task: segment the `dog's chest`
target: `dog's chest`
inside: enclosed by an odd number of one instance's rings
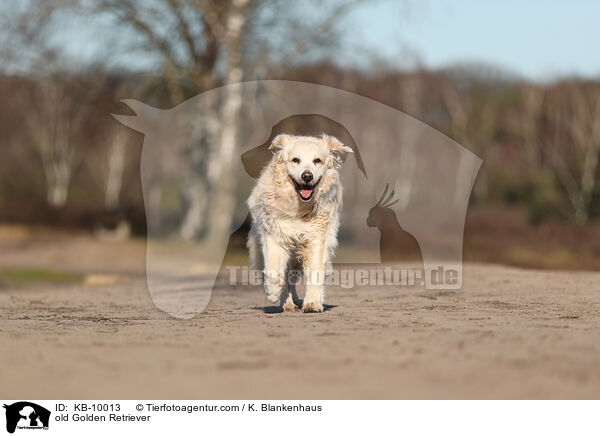
[[[291,243],[305,243],[314,238],[318,237],[326,231],[326,219],[320,215],[313,215],[315,216],[301,217],[291,217],[284,219],[277,220],[276,223],[277,228],[283,239]]]

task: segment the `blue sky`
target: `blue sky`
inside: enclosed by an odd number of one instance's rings
[[[374,3],[370,2],[351,13],[347,20],[346,42],[350,45],[363,46],[369,53],[374,53],[394,65],[410,65],[415,59],[426,66],[437,67],[463,62],[481,62],[497,66],[531,79],[546,80],[566,75],[573,74],[589,77],[600,77],[600,22],[600,1],[585,0],[527,1],[507,0],[501,1],[477,0],[379,0]],[[355,58],[360,59],[360,55],[354,54]]]
[[[506,0],[366,0],[362,6],[355,7],[350,14],[340,20],[339,28],[343,37],[343,48],[334,55],[336,62],[370,68],[375,58],[393,67],[410,68],[420,64],[426,67],[438,68],[461,63],[481,63],[491,65],[529,79],[545,81],[568,75],[577,75],[590,78],[600,78],[600,56],[597,51],[600,44],[600,1],[586,0],[532,0],[528,1]],[[128,38],[110,28],[109,23],[89,16],[70,21],[72,30],[62,33],[66,50],[80,60],[92,60],[99,49],[103,51],[107,45],[114,48]],[[147,57],[127,56],[125,63],[135,62],[139,67],[154,60]],[[330,5],[334,5],[336,0],[324,0]],[[312,9],[304,12],[320,13]]]

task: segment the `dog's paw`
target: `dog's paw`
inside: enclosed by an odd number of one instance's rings
[[[284,312],[296,312],[300,310],[298,306],[295,304],[294,303],[286,302],[282,307]]]
[[[272,304],[279,304],[280,302],[280,295],[270,294],[266,294],[267,301]]]
[[[315,301],[313,302],[309,302],[305,301],[302,309],[304,313],[318,313],[323,312],[323,305],[319,302]]]

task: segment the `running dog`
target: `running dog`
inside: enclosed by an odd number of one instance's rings
[[[342,161],[342,156],[353,151],[334,137],[324,134],[319,137],[282,135],[275,136],[269,148],[273,154],[271,161],[263,170],[247,202],[252,218],[252,223],[247,243],[252,269],[263,270],[264,288],[268,302],[278,304],[286,311],[298,311],[299,300],[293,286],[289,284],[288,270],[298,268],[301,263],[306,279],[306,292],[302,307],[303,312],[323,312],[325,275],[330,270],[336,246],[342,202],[342,185],[339,171]]]

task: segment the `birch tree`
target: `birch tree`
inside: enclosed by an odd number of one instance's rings
[[[78,110],[76,103],[68,93],[65,84],[57,80],[46,80],[39,85],[38,93],[32,93],[32,101],[26,102],[23,111],[24,120],[28,128],[29,138],[41,161],[46,181],[47,202],[54,207],[64,206],[67,200],[69,187],[73,174],[81,160],[81,152],[74,140],[74,130],[78,129],[84,117],[82,112]]]
[[[243,76],[242,61],[242,38],[245,21],[245,12],[251,0],[233,0],[232,7],[226,22],[224,42],[227,55],[226,89],[222,106],[222,117],[221,137],[217,147],[213,152],[211,163],[214,169],[214,186],[209,226],[211,239],[211,243],[220,242],[221,239],[229,236],[231,223],[235,206],[235,197],[233,191],[237,183],[238,167],[235,153],[239,148],[238,142],[239,120],[240,111],[242,104],[242,86],[240,82]]]
[[[122,191],[123,177],[127,160],[127,151],[129,139],[129,133],[123,128],[120,125],[112,130],[108,136],[107,153],[106,151],[105,161],[102,166],[102,182],[104,194],[104,205],[106,210],[112,211],[118,208],[120,196]]]

